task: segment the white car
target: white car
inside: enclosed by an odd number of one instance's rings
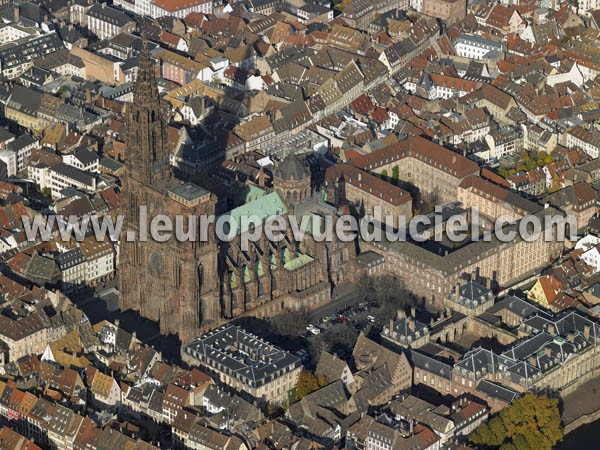
[[[314,335],[316,335],[320,334],[321,330],[317,327],[311,324],[306,327],[307,331],[308,331]]]

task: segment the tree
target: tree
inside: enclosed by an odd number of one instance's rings
[[[551,193],[555,192],[561,189],[561,184],[560,179],[558,175],[554,175],[553,180],[548,192]]]
[[[383,169],[381,174],[383,178],[388,178],[388,173],[387,169]]]
[[[356,285],[358,297],[362,299],[362,300],[366,300],[373,289],[374,285],[373,278],[365,274],[362,274],[357,281]]]
[[[334,11],[336,16],[342,13],[348,4],[350,0],[332,0],[331,3],[332,8]]]
[[[305,313],[301,311],[284,311],[271,319],[271,323],[276,333],[283,336],[297,336],[305,331],[308,322]]]
[[[400,176],[400,170],[398,165],[395,165],[392,169],[392,179],[396,181],[396,182],[399,180]]]
[[[330,327],[323,333],[325,342],[327,345],[327,350],[331,353],[338,354],[347,353],[351,353],[358,337],[358,332],[353,328],[344,323],[340,324],[336,324]]]
[[[300,400],[307,395],[319,389],[319,381],[315,375],[311,372],[307,370],[302,370],[299,375],[296,387],[296,401]]]
[[[487,423],[480,426],[469,436],[469,441],[476,445],[486,447],[498,447],[502,450],[550,450],[563,438],[560,413],[558,407],[558,400],[545,397],[539,397],[532,393],[528,393],[515,401]]]
[[[536,161],[532,159],[530,159],[525,162],[526,169],[529,170],[535,169],[538,165]]]
[[[497,442],[502,443],[506,434],[506,429],[504,425],[500,416],[496,416],[489,421],[489,428],[494,437]]]
[[[553,156],[549,155],[543,159],[544,165],[549,164],[555,161],[555,158]]]

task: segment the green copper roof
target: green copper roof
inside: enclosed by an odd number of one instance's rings
[[[107,157],[102,157],[99,162],[100,165],[109,170],[115,172],[119,170],[123,165],[123,164],[115,160],[111,159]]]
[[[291,271],[299,268],[315,260],[311,257],[305,254],[299,254],[296,258],[291,260],[284,265],[284,268],[289,271]]]
[[[285,215],[288,211],[285,204],[277,192],[272,192],[234,209],[224,215],[230,215],[238,225],[238,234],[248,232],[248,223],[242,223],[242,218],[244,217],[257,216],[263,224],[268,217],[279,215]]]
[[[265,190],[256,185],[248,184],[243,188],[241,195],[241,200],[245,203],[251,202],[256,200],[262,197],[266,194]]]

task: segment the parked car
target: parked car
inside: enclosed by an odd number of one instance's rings
[[[311,334],[316,335],[320,334],[321,330],[317,327],[311,324],[306,327],[306,328]]]

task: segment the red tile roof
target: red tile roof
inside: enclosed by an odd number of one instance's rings
[[[211,0],[153,0],[154,5],[163,9],[169,12],[175,12],[191,8],[192,7],[206,3],[207,3]]]
[[[363,191],[367,194],[380,198],[388,203],[398,206],[412,200],[409,193],[398,187],[378,177],[363,171],[349,164],[342,164],[328,168],[326,172],[325,178],[328,182],[335,183],[343,178],[344,182],[348,183]]]
[[[387,161],[399,160],[409,156],[426,162],[456,177],[465,177],[479,172],[479,168],[478,164],[448,149],[423,138],[418,136],[415,136],[410,138],[360,157],[353,160],[353,165],[366,170],[372,170],[388,163]]]
[[[366,115],[373,111],[376,108],[367,94],[363,93],[353,101],[351,103],[352,108],[357,114]]]

